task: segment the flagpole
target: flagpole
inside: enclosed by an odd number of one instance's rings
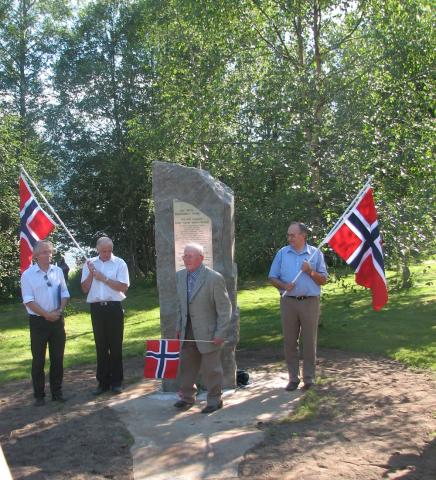
[[[88,258],[87,254],[81,246],[77,242],[73,236],[63,222],[59,216],[50,204],[42,192],[41,192],[36,184],[27,172],[23,166],[20,166],[20,169],[25,175],[32,185],[40,195],[43,199],[53,214],[69,236],[77,248],[84,254],[85,258]]]
[[[323,244],[322,242],[316,249],[309,257],[306,261],[309,262],[320,249]],[[304,271],[300,270],[299,271],[292,281],[291,283],[295,284],[296,281],[303,272]],[[283,297],[287,294],[285,293],[289,290],[284,290],[282,294],[280,295]]]
[[[345,211],[329,232],[320,243],[314,252],[310,256],[307,260],[308,263],[321,248],[333,235],[345,217],[360,200],[368,186],[371,184],[373,177],[372,174],[358,193]],[[294,278],[291,283],[294,284],[299,277],[303,273],[301,269]],[[288,290],[284,290],[281,295],[283,298]]]
[[[212,340],[207,340],[183,339],[184,340],[178,339],[171,339],[165,338],[167,339],[158,339],[156,340],[166,341],[170,341],[179,340],[182,342],[195,342],[210,343],[214,343],[214,341]],[[222,342],[225,343],[226,341]]]
[[[359,201],[364,194],[366,189],[372,183],[373,176],[371,175],[358,193],[345,211],[329,232],[324,238],[320,244],[318,248],[320,248],[323,244],[327,243],[329,239],[333,236],[338,227],[346,216]]]

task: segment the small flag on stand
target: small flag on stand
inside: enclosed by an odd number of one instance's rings
[[[376,211],[373,198],[372,189],[369,185],[354,206],[344,217],[337,227],[326,237],[325,242],[355,270],[356,283],[372,290],[373,310],[379,310],[388,302],[388,295],[384,267],[383,253]]]
[[[40,206],[29,187],[22,173],[19,179],[20,207],[20,271],[21,273],[29,267],[31,263],[33,248],[36,242],[45,239],[54,229],[56,225],[50,217]]]
[[[175,339],[173,340],[146,340],[146,349],[144,369],[144,378],[159,378],[172,379],[176,378],[178,369],[180,354],[180,341]]]

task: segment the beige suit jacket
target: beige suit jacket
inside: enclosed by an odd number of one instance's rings
[[[216,337],[222,339],[226,339],[227,333],[231,318],[232,308],[227,291],[224,278],[221,274],[203,265],[202,264],[189,304],[189,311],[195,340],[212,340]],[[184,340],[188,313],[187,288],[187,270],[184,269],[176,273],[176,281],[178,300],[178,310],[176,330],[180,332],[180,339]],[[220,347],[211,343],[197,342],[197,348],[202,353],[208,353],[219,349]]]

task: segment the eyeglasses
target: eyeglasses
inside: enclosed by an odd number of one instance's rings
[[[50,287],[53,285],[51,283],[48,279],[48,278],[47,274],[44,275],[44,279],[47,283],[47,286]]]

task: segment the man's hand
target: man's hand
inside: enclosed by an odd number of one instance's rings
[[[93,262],[89,260],[86,262],[89,272],[92,277],[93,275],[96,270],[96,269]]]
[[[88,260],[87,264],[90,274],[95,279],[104,283],[108,280],[105,274],[104,274],[98,270],[96,268],[93,262],[89,261]]]
[[[53,322],[57,321],[60,317],[61,315],[61,311],[58,309],[45,313],[44,318],[48,321]]]
[[[213,339],[213,343],[216,345],[221,345],[223,344],[225,340],[218,337],[216,337]]]
[[[302,271],[310,275],[310,274],[312,270],[310,263],[308,261],[304,261],[301,268]]]
[[[292,290],[295,286],[295,284],[291,282],[284,284],[284,290],[288,291]]]
[[[93,275],[96,280],[100,281],[105,283],[107,281],[107,277],[102,273],[99,271],[95,269],[94,270]]]

